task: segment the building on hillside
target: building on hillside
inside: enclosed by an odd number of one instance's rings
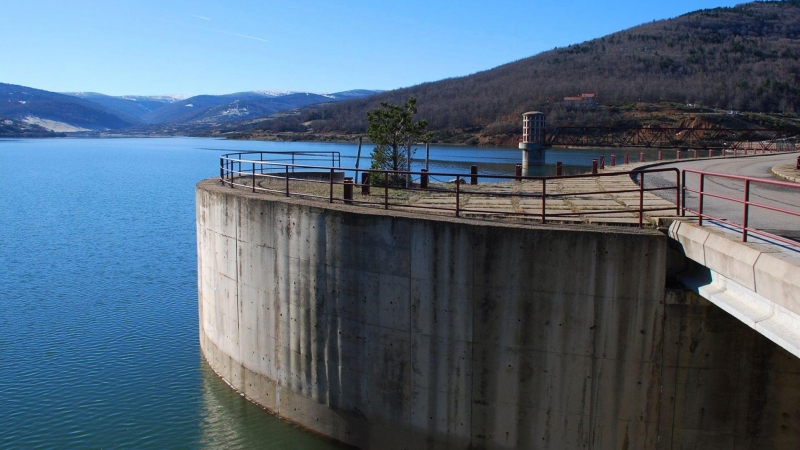
[[[582,97],[578,96],[570,96],[568,97],[564,97],[564,103],[566,107],[571,108],[576,108],[581,106]]]
[[[597,97],[596,93],[584,93],[579,96],[572,96],[564,97],[564,103],[566,107],[571,108],[593,108],[598,106]]]
[[[581,96],[582,101],[582,105],[585,107],[596,107],[598,104],[595,93],[583,93]]]

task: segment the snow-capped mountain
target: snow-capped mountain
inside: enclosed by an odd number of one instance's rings
[[[146,130],[149,125],[167,125],[171,126],[217,124],[256,119],[261,117],[311,104],[332,102],[371,95],[379,91],[359,90],[328,94],[292,91],[272,90],[248,91],[222,95],[161,95],[147,96],[135,95],[111,96],[93,92],[54,93],[27,87],[0,83],[0,116],[59,132],[75,132],[108,131],[129,129]]]

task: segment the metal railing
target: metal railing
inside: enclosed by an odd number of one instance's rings
[[[399,208],[418,211],[452,212],[457,217],[467,214],[485,214],[509,217],[534,217],[545,223],[550,219],[598,215],[637,214],[639,227],[643,226],[645,213],[671,211],[680,215],[680,172],[674,168],[658,168],[609,173],[556,176],[529,176],[419,171],[361,170],[364,179],[360,184],[344,176],[346,172],[356,172],[354,168],[300,164],[261,159],[252,159],[255,155],[237,153],[221,156],[220,161],[220,181],[224,185],[290,197],[299,197],[355,205],[389,208]],[[552,212],[547,209],[547,201],[562,198],[623,193],[638,193],[638,207],[592,211],[580,211]],[[574,179],[598,179],[607,177],[624,177],[631,182],[631,187],[611,190],[548,192],[548,187],[557,182]],[[463,203],[467,196],[528,199],[536,199],[541,202],[537,212],[504,210],[468,207]],[[455,205],[407,203],[408,194],[415,192],[452,195]],[[645,192],[675,190],[675,206],[645,208]],[[646,188],[644,182],[645,174],[671,172],[675,174],[675,186]],[[528,191],[508,192],[509,182],[528,182]],[[474,188],[480,178],[492,180],[484,189]],[[452,179],[448,182],[428,183],[435,177]],[[292,182],[302,182],[305,189],[291,189]],[[361,198],[353,197],[353,188],[362,188]],[[384,195],[375,195],[371,190],[376,190]],[[335,191],[342,185],[341,195]],[[631,181],[638,178],[638,185]],[[417,183],[405,181],[415,179]]]
[[[230,173],[241,172],[241,163],[247,164],[253,161],[265,161],[265,154],[271,162],[285,162],[293,165],[300,163],[320,162],[330,160],[330,167],[341,167],[341,154],[337,151],[317,151],[313,152],[295,151],[241,151],[243,152],[229,153],[221,156],[220,173],[221,179],[225,173]]]
[[[795,183],[776,181],[751,177],[732,175],[689,169],[683,169],[681,179],[682,201],[681,207],[683,217],[687,212],[697,216],[699,225],[703,225],[704,220],[720,222],[741,231],[743,242],[747,242],[749,233],[767,238],[786,244],[794,246],[800,246],[800,242],[757,229],[750,226],[751,216],[751,208],[758,208],[792,216],[800,218],[800,212],[756,202],[751,200],[751,185],[777,186],[796,190],[800,195],[800,185]],[[705,202],[707,197],[718,199],[742,205],[742,223],[738,224],[722,217],[715,217],[707,213]],[[736,198],[711,192],[705,188],[706,178],[718,178],[728,180],[735,180],[743,182],[742,197]],[[697,210],[693,210],[685,205],[688,192],[698,196]],[[687,174],[694,174],[699,176],[697,190],[687,187]]]

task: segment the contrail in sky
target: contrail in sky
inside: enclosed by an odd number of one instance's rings
[[[252,36],[234,33],[216,29],[202,27],[208,30],[213,31],[220,33],[238,37],[254,40],[264,42],[269,42],[268,40]]]
[[[169,20],[159,19],[168,23],[183,25],[206,30],[211,31],[218,33],[253,40],[263,42],[269,42],[269,40],[253,36],[236,33],[231,32],[219,29],[188,23],[171,21]],[[211,20],[211,19],[200,16],[189,14],[189,16],[196,17],[206,20]]]
[[[202,16],[193,14],[189,14],[189,16],[204,20],[209,21],[213,20],[212,19]]]

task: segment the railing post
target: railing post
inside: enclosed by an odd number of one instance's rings
[[[255,193],[256,189],[256,172],[255,168],[256,166],[254,161],[252,164],[252,192]]]
[[[428,169],[421,169],[420,182],[420,186],[423,190],[428,188],[429,181],[428,174]]]
[[[383,173],[385,174],[384,179],[385,177],[384,184],[384,199],[385,209],[387,209],[387,211],[389,206],[388,199],[388,193],[389,179],[389,175],[388,171]]]
[[[329,202],[333,204],[333,200],[334,180],[334,169],[332,166],[330,169],[329,179],[330,181],[330,187]]]
[[[541,218],[542,224],[546,224],[546,178],[542,178],[542,195]]]
[[[675,172],[676,176],[676,199],[675,203],[676,207],[676,216],[680,215],[680,208],[681,202],[682,196],[681,198],[680,179],[680,171],[678,170]]]
[[[477,175],[478,171],[478,166],[476,165],[472,165],[470,171],[471,176],[470,180],[470,184],[473,185],[477,185],[478,183],[478,179]]]
[[[225,161],[223,157],[221,155],[220,160],[220,180],[222,185],[224,186],[225,182],[224,175],[224,167]]]
[[[286,193],[286,197],[290,197],[290,184],[289,167],[287,164],[285,167]]]
[[[698,208],[699,218],[698,225],[701,226],[703,225],[704,201],[704,186],[705,174],[701,173],[700,176],[699,187],[699,191]],[[685,197],[685,192],[684,195]]]
[[[639,218],[638,216],[639,222],[639,228],[643,228],[643,208],[644,186],[644,172],[639,172],[640,176],[639,179],[640,183],[640,187],[639,210]]]
[[[686,172],[682,170],[681,175],[681,181],[680,185],[681,195],[681,216],[685,217],[686,213]]]
[[[750,187],[750,180],[746,178],[744,192],[745,196],[744,201],[744,210],[743,227],[742,242],[747,242],[748,234],[748,230],[747,230],[749,223],[748,216],[749,218],[749,209]]]
[[[461,182],[460,175],[457,175],[456,182],[456,217],[460,217],[460,186]]]
[[[561,161],[557,161],[556,164],[556,176],[562,176],[563,174],[563,166]]]

